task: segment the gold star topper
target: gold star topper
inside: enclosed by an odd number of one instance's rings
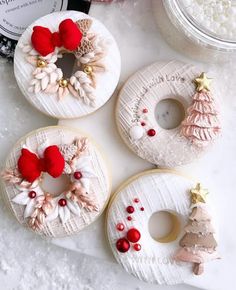
[[[206,195],[208,194],[208,190],[202,188],[200,183],[197,183],[196,187],[190,191],[191,195],[191,200],[192,204],[201,203],[206,203]]]
[[[196,90],[199,92],[204,90],[209,91],[210,91],[210,84],[211,86],[212,79],[208,78],[207,77],[205,73],[203,71],[200,76],[195,79],[194,82],[196,85]]]

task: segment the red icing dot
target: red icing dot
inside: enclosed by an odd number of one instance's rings
[[[132,219],[131,215],[130,217],[129,215],[127,218],[128,221],[131,221]]]
[[[139,199],[137,198],[135,198],[134,201],[135,203],[139,203]]]
[[[128,251],[130,247],[130,245],[129,241],[125,238],[123,238],[119,239],[116,243],[116,247],[118,251],[124,253]]]
[[[130,214],[131,214],[135,211],[133,206],[128,206],[126,209],[126,211]]]
[[[152,137],[156,135],[156,131],[153,129],[149,129],[147,132],[148,136]]]
[[[77,171],[75,172],[74,173],[74,178],[78,180],[82,178],[82,173],[78,171]]]
[[[28,197],[32,199],[36,197],[36,192],[35,191],[31,191],[28,193]]]
[[[143,211],[144,211],[144,207],[141,207],[140,210]]]
[[[147,113],[148,111],[148,109],[146,107],[144,110],[143,108],[143,113]]]
[[[137,245],[136,243],[133,247],[135,251],[140,251],[141,249],[141,245],[137,243]]]
[[[58,203],[61,207],[63,207],[67,205],[67,203],[66,199],[63,199],[63,198],[59,200]]]
[[[118,223],[116,226],[117,230],[119,231],[123,231],[125,227],[123,223]]]
[[[137,230],[137,229],[134,228],[130,229],[127,233],[127,238],[130,242],[134,243],[138,242],[141,236],[140,232]]]
[[[145,122],[141,122],[141,126],[145,126],[147,124]]]

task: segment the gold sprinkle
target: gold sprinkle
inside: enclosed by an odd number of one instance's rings
[[[43,68],[47,65],[46,61],[42,60],[43,59],[38,59],[37,62],[37,67],[42,68]]]
[[[93,72],[93,68],[91,66],[87,65],[84,67],[84,72],[89,75]]]
[[[190,194],[191,192],[191,200],[192,204],[201,203],[205,203],[206,201],[206,197],[208,193],[208,190],[207,189],[203,189],[200,183],[198,183],[195,188],[191,189]]]
[[[68,85],[68,81],[65,79],[61,79],[59,82],[59,86],[63,88],[67,87]]]
[[[199,92],[204,90],[206,91],[210,91],[210,87],[212,80],[213,79],[207,78],[207,77],[205,73],[203,71],[200,76],[195,79],[194,81],[196,85],[196,90]]]

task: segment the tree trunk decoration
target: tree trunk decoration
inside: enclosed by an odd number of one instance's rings
[[[211,217],[208,212],[205,205],[205,201],[208,190],[202,189],[200,184],[197,184],[196,188],[193,189],[189,192],[191,193],[192,211],[189,217],[189,223],[184,227],[185,234],[180,241],[179,244],[181,247],[177,252],[174,257],[176,261],[191,262],[193,263],[193,272],[195,275],[199,275],[203,273],[204,269],[204,263],[212,260],[220,258],[216,250],[217,243],[214,237],[214,229],[211,222]]]
[[[193,101],[192,105],[188,108],[187,112],[187,116],[182,123],[181,134],[191,141],[195,145],[199,147],[207,146],[211,141],[217,138],[221,130],[220,123],[218,116],[219,114],[217,109],[215,103],[214,99],[210,91],[210,84],[211,80],[206,77],[205,73],[202,73],[199,77],[195,79],[196,87],[196,91],[193,97]]]

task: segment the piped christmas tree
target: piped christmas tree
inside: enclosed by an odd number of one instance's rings
[[[203,273],[204,269],[204,263],[212,260],[220,258],[216,250],[217,243],[214,237],[214,229],[211,222],[211,218],[207,210],[205,205],[206,201],[206,196],[208,193],[208,191],[202,188],[199,182],[196,187],[190,191],[191,195],[192,211],[189,218],[189,221],[185,228],[185,234],[179,243],[181,247],[176,254],[174,258],[178,261],[189,262],[194,263],[193,270],[194,274],[199,275]]]
[[[205,73],[202,73],[199,77],[194,80],[196,87],[196,91],[193,97],[193,102],[191,106],[187,110],[188,115],[182,123],[181,134],[191,141],[195,145],[199,147],[206,146],[213,140],[218,136],[221,130],[220,123],[218,116],[218,112],[216,108],[215,102],[210,90],[211,79],[207,78]]]

